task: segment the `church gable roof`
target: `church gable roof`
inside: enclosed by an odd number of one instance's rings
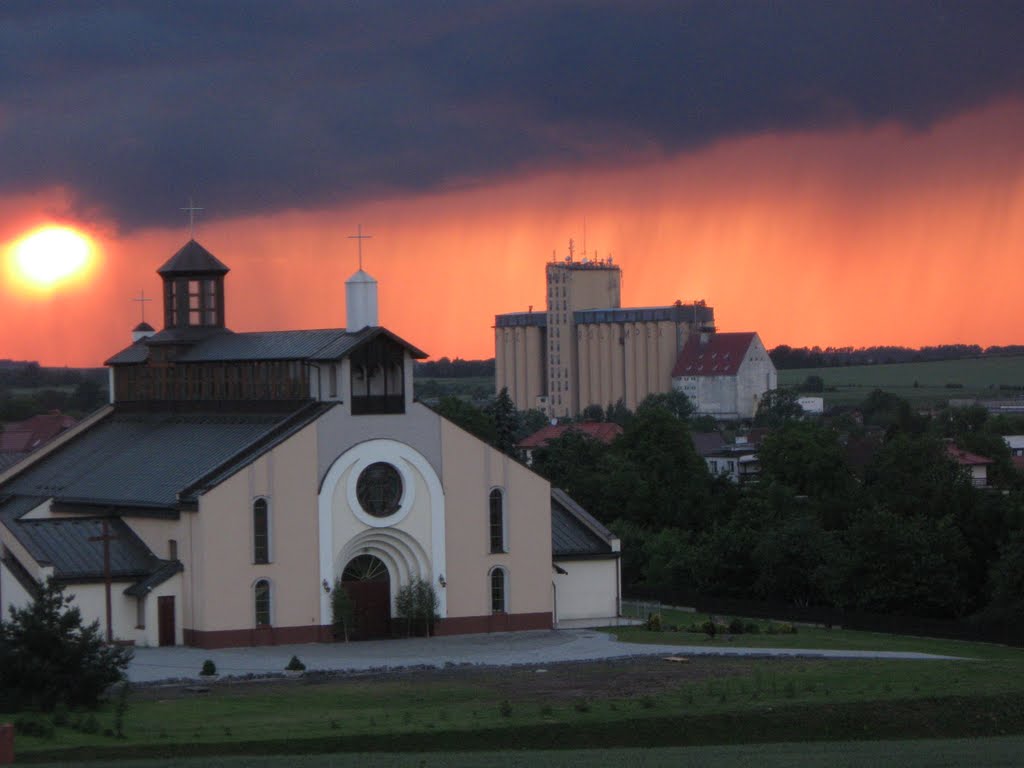
[[[76,580],[102,578],[104,574],[103,541],[93,540],[102,535],[102,518],[68,517],[21,521],[17,523],[23,534],[20,539],[34,559],[42,566],[54,566],[54,576],[60,579]],[[118,518],[107,518],[108,533],[115,537],[109,543],[111,575],[115,579],[128,577],[135,578],[156,570],[159,560],[126,523]]]
[[[330,361],[346,357],[358,348],[376,338],[387,338],[405,348],[414,359],[427,358],[426,353],[382,327],[369,327],[356,332],[349,332],[343,329],[302,330],[237,333],[226,331],[205,337],[176,358],[176,362],[185,363],[287,360]],[[145,362],[149,356],[149,345],[162,343],[166,331],[131,345],[106,361],[108,365],[135,364]]]
[[[0,497],[14,497],[0,504],[0,519],[10,520],[12,510],[29,511],[19,502],[28,497],[45,500],[49,497],[68,504],[113,506],[142,509],[176,509],[186,500],[181,494],[209,476],[249,462],[321,414],[329,404],[311,404],[297,410],[262,413],[226,412],[149,412],[117,411],[0,486]]]
[[[617,556],[612,546],[612,541],[616,538],[613,533],[587,512],[561,489],[551,488],[552,529],[552,553],[555,560],[564,559]]]
[[[196,241],[192,239],[178,251],[156,271],[163,276],[192,274],[223,275],[230,269]]]
[[[678,358],[672,373],[673,378],[685,376],[735,376],[757,334],[753,332],[738,332],[734,333],[715,333],[707,334],[707,341],[701,342],[701,334],[691,334]]]

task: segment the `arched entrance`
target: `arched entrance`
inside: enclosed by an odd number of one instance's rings
[[[390,637],[390,578],[388,570],[383,561],[372,555],[364,554],[354,558],[345,566],[342,576],[342,584],[353,604],[353,629],[350,635],[351,639],[358,640]]]

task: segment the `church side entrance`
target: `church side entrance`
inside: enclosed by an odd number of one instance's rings
[[[390,580],[386,566],[381,560],[371,555],[361,555],[350,561],[343,571],[342,585],[353,603],[353,630],[350,634],[351,639],[360,640],[390,637]]]

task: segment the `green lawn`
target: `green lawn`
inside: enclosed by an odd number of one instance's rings
[[[940,403],[952,398],[980,397],[989,398],[1010,398],[1023,393],[999,389],[1000,385],[1020,387],[1024,384],[1024,357],[1014,356],[911,363],[779,370],[778,374],[779,386],[799,386],[809,375],[820,376],[829,390],[821,394],[828,405],[843,405],[860,403],[873,389],[881,389],[898,395],[917,405]]]
[[[271,755],[377,751],[448,753],[454,751],[687,745],[818,740],[1024,735],[1024,650],[991,645],[800,627],[797,634],[743,635],[730,639],[676,631],[651,632],[638,627],[609,629],[623,640],[668,644],[918,651],[960,657],[956,660],[845,660],[693,657],[682,663],[660,659],[555,665],[542,674],[531,668],[447,670],[362,677],[314,678],[270,684],[224,684],[202,694],[152,688],[133,698],[125,720],[123,741],[103,732],[115,726],[110,704],[97,713],[100,732],[92,735],[61,726],[51,738],[17,737],[18,759],[57,760],[62,751],[72,760],[109,758]],[[666,609],[664,623],[688,625],[705,617]]]
[[[764,744],[674,748],[593,749],[502,752],[378,753],[241,757],[108,761],[91,764],[99,768],[267,768],[286,765],[296,768],[397,768],[409,766],[424,768],[543,768],[549,766],[568,768],[594,768],[628,766],[643,768],[789,768],[796,765],[812,768],[849,768],[865,766],[904,768],[964,767],[1011,768],[1019,765],[1024,749],[1024,737],[999,737],[987,739],[919,740]],[[78,763],[50,763],[50,768],[65,768]]]

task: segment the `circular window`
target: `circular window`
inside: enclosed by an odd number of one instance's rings
[[[385,518],[391,516],[398,510],[402,495],[402,482],[401,475],[395,467],[385,462],[375,462],[366,467],[359,475],[356,488],[358,502],[364,511],[377,518]]]

